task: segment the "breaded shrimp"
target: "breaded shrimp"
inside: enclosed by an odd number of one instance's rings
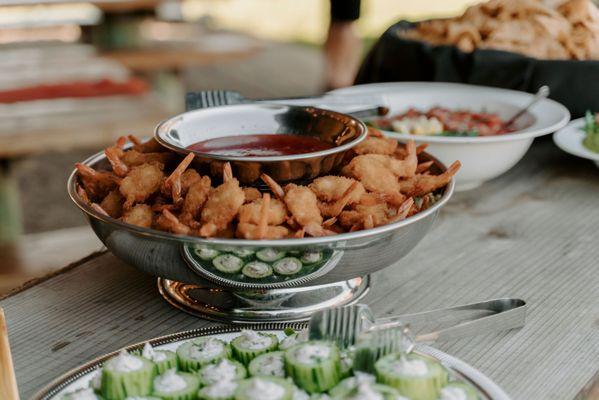
[[[269,175],[262,174],[262,179],[271,189],[276,196],[284,202],[291,215],[293,222],[297,224],[307,233],[312,236],[325,236],[334,233],[322,227],[323,219],[318,204],[318,200],[315,194],[308,187],[291,184],[286,185],[285,189],[281,188]]]
[[[152,226],[153,218],[153,214],[152,210],[150,206],[145,204],[138,204],[125,211],[121,219],[123,222],[135,225],[146,228],[150,228]]]
[[[262,207],[264,201],[262,197],[249,203],[244,204],[239,211],[238,219],[240,223],[248,223],[257,224],[260,222]],[[280,225],[285,222],[287,214],[287,210],[284,203],[277,199],[270,199],[267,211],[267,225]]]
[[[336,216],[348,205],[356,203],[365,192],[364,186],[359,182],[351,178],[335,176],[326,176],[315,179],[308,187],[317,195],[319,201],[318,206],[323,216],[332,217]]]
[[[456,161],[445,171],[439,175],[418,174],[409,179],[399,183],[401,192],[409,196],[421,196],[435,190],[448,184],[459,169],[461,165],[460,161]]]
[[[117,219],[121,217],[122,213],[122,205],[124,201],[123,197],[118,189],[114,189],[103,199],[100,205],[105,212],[110,216]]]
[[[371,127],[369,129],[369,136],[363,141],[353,148],[356,154],[377,154],[390,155],[394,154],[398,146],[397,140],[385,137],[377,130]]]
[[[230,164],[226,163],[223,170],[224,182],[212,191],[201,213],[201,220],[202,226],[199,232],[201,236],[213,236],[218,231],[226,228],[235,217],[243,204],[245,197],[244,193],[239,184],[238,180],[233,177]]]
[[[88,194],[95,198],[102,198],[105,196],[120,183],[120,179],[110,172],[97,171],[86,165],[79,163],[75,164],[81,179],[84,188]]]
[[[200,215],[202,208],[206,202],[211,189],[211,181],[209,177],[204,176],[190,187],[187,192],[184,199],[180,220],[184,223],[195,228],[195,225],[199,224],[196,220]]]
[[[156,223],[161,229],[172,232],[172,233],[186,235],[190,234],[191,230],[188,226],[179,221],[179,220],[176,216],[166,209],[164,209],[161,215],[158,216]]]
[[[110,163],[115,174],[121,177],[126,176],[129,171],[129,168],[121,159],[124,153],[123,148],[127,140],[125,136],[119,137],[114,145],[105,149],[104,152],[107,158]]]
[[[174,203],[176,204],[180,202],[182,199],[181,195],[182,191],[182,183],[181,178],[183,174],[190,164],[195,156],[195,153],[189,153],[181,162],[164,182],[161,190],[163,194],[170,194]]]
[[[250,240],[267,239],[281,239],[289,236],[289,231],[286,227],[278,225],[279,226],[267,226],[265,232],[259,232],[259,226],[255,224],[249,223],[239,223],[237,227],[237,237]]]
[[[164,177],[164,175],[160,166],[156,164],[144,164],[140,166],[133,167],[126,177],[122,179],[119,190],[126,200],[123,206],[124,209],[128,209],[136,203],[143,202],[158,190]]]
[[[255,200],[260,199],[262,195],[260,191],[258,189],[251,187],[244,187],[246,188],[242,188],[244,192],[245,196],[245,203],[249,203]]]

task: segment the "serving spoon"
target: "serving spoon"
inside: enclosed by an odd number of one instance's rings
[[[502,124],[502,127],[505,129],[510,127],[517,120],[522,116],[533,106],[541,100],[547,98],[550,93],[550,88],[546,85],[542,85],[538,90],[529,103],[515,114],[507,121]]]

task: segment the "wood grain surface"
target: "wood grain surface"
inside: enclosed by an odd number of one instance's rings
[[[529,303],[529,314],[526,326],[520,330],[437,343],[437,347],[478,368],[506,390],[515,399],[571,399],[596,379],[599,363],[599,249],[597,243],[599,220],[599,171],[589,162],[573,158],[559,152],[549,140],[536,143],[525,159],[512,171],[474,191],[457,194],[443,211],[434,229],[409,255],[391,267],[375,275],[372,289],[365,300],[380,315],[413,312],[498,297],[520,297]],[[35,286],[0,301],[7,316],[16,371],[22,397],[28,398],[54,378],[85,361],[127,345],[157,336],[213,324],[175,310],[158,296],[155,278],[141,274],[108,254],[103,254]]]

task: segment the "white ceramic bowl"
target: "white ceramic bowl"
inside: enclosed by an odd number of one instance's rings
[[[462,166],[456,177],[456,190],[468,190],[478,187],[483,183],[504,173],[514,166],[525,154],[536,137],[552,133],[565,126],[570,118],[570,113],[564,106],[552,100],[545,99],[535,105],[517,124],[518,130],[513,133],[486,137],[466,137],[420,136],[384,131],[386,135],[403,140],[413,139],[418,143],[429,143],[428,151],[447,165],[459,159]],[[366,96],[370,99],[377,98],[390,109],[389,116],[402,113],[413,107],[422,110],[438,106],[454,109],[466,109],[478,112],[484,111],[498,114],[504,120],[511,118],[516,112],[530,102],[532,95],[524,92],[488,87],[451,83],[425,82],[398,82],[361,85],[341,89],[328,93],[332,95],[357,96]]]
[[[566,152],[577,156],[583,158],[591,160],[599,167],[599,154],[588,149],[584,146],[582,142],[585,136],[583,129],[584,125],[584,118],[580,118],[572,121],[565,127],[554,134],[553,139],[557,146]]]

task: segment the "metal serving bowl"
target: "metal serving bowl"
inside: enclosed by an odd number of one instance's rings
[[[188,147],[199,142],[223,136],[237,136],[259,134],[293,134],[314,136],[335,146],[326,150],[303,154],[279,156],[225,156],[193,151],[197,155],[193,163],[207,165],[212,175],[220,175],[224,162],[230,162],[235,176],[243,183],[248,184],[258,181],[261,173],[266,173],[279,182],[310,179],[327,173],[339,165],[347,151],[366,138],[367,127],[359,120],[351,116],[332,111],[309,107],[268,104],[243,104],[202,109],[184,113],[166,120],[159,124],[155,131],[155,139],[164,146],[178,153],[186,154],[192,151]]]
[[[307,319],[315,310],[357,302],[366,292],[370,283],[368,275],[395,263],[415,247],[430,229],[437,215],[453,193],[454,182],[439,190],[440,199],[429,208],[404,220],[371,229],[324,237],[312,237],[276,240],[208,239],[192,236],[183,236],[127,224],[97,212],[78,196],[76,188],[79,179],[76,169],[68,180],[68,191],[71,198],[84,213],[97,236],[116,257],[148,274],[158,277],[161,294],[173,305],[187,312],[208,318],[233,322],[292,321]],[[321,251],[329,257],[322,266],[306,275],[278,282],[250,283],[223,278],[202,267],[191,255],[198,245],[226,251],[250,250],[255,251],[267,247],[289,252]],[[99,152],[82,163],[98,170],[108,170],[110,166],[104,154]],[[420,161],[433,161],[432,172],[439,173],[446,169],[438,160],[426,153],[420,153]]]

